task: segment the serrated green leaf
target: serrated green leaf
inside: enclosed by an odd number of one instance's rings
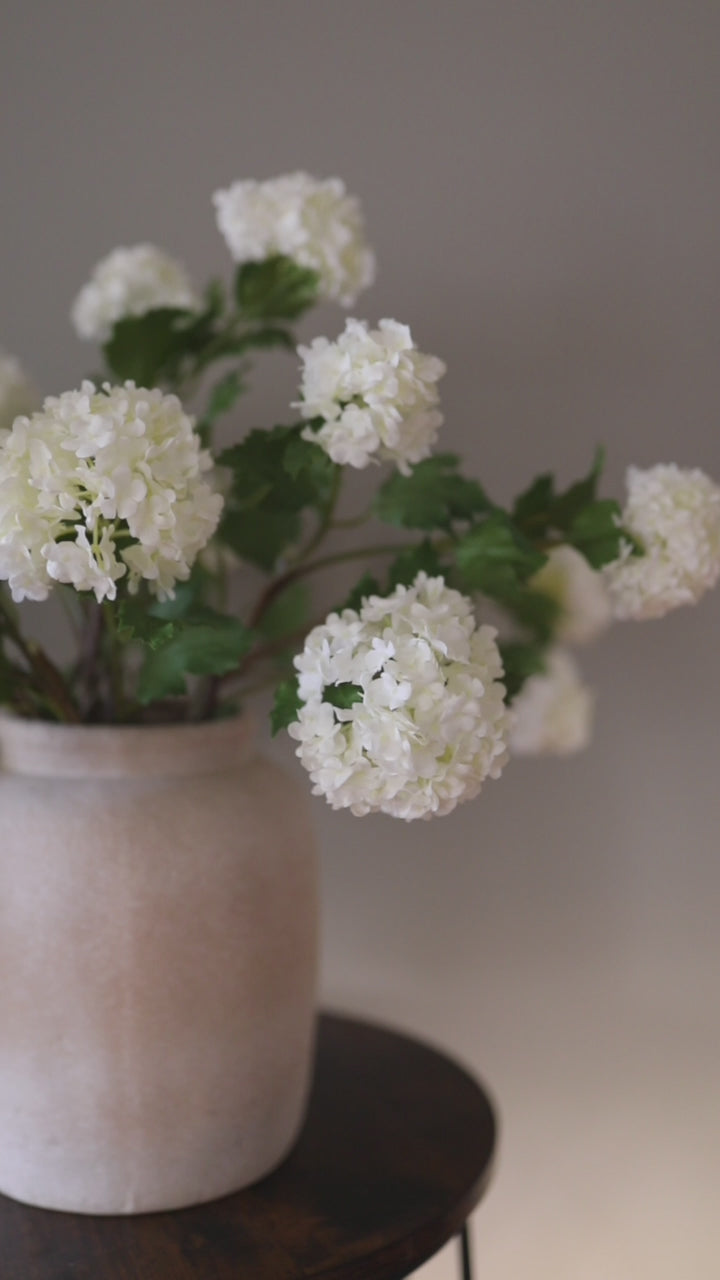
[[[245,510],[226,508],[218,532],[220,539],[240,557],[268,572],[272,570],[285,549],[299,540],[302,526],[298,512],[267,509],[259,504],[256,508]]]
[[[501,642],[499,646],[504,669],[503,683],[506,689],[508,703],[512,702],[530,676],[542,673],[545,669],[545,650],[541,644],[514,642]]]
[[[623,533],[620,523],[620,505],[614,500],[606,499],[596,501],[584,507],[574,519],[567,532],[567,541],[584,555],[593,568],[598,569],[619,557],[623,540]]]
[[[495,581],[523,583],[542,567],[548,557],[537,551],[504,514],[496,513],[469,531],[458,543],[455,549],[456,562],[466,585],[491,595]]]
[[[220,317],[225,310],[226,300],[225,287],[223,282],[219,277],[214,277],[208,283],[204,291],[205,311],[208,317],[216,319]]]
[[[254,634],[237,619],[204,608],[192,614],[192,620],[169,624],[173,629],[167,641],[149,652],[141,669],[138,684],[138,700],[143,704],[168,697],[183,695],[186,691],[188,675],[222,675],[233,671],[252,644]]]
[[[260,262],[247,262],[240,265],[235,277],[235,296],[241,312],[249,319],[295,319],[316,302],[318,293],[319,276],[317,272],[300,266],[290,258],[283,255],[275,255]]]
[[[124,317],[115,324],[111,337],[102,349],[110,370],[119,381],[132,380],[140,387],[154,387],[171,365],[175,365],[191,345],[188,336],[191,332],[191,325],[198,320],[194,313],[181,308],[157,308],[138,316]]]
[[[233,481],[220,526],[220,536],[237,554],[270,571],[285,549],[300,536],[302,525],[300,513],[305,509],[324,510],[331,492],[336,468],[324,452],[300,438],[301,426],[277,426],[269,430],[253,430],[243,441],[222,453],[218,461],[232,471]]]
[[[572,485],[563,493],[557,496],[553,504],[551,515],[551,522],[556,529],[562,532],[566,531],[579,516],[584,509],[596,501],[598,483],[604,464],[604,449],[598,448],[591,468],[587,476]]]
[[[449,529],[455,521],[469,521],[478,515],[490,512],[493,507],[480,485],[474,480],[461,476],[458,471],[459,460],[454,454],[445,453],[435,455],[417,464],[408,476],[396,472],[383,484],[375,498],[374,511],[379,518],[387,523],[404,527],[428,530],[437,529]]]
[[[522,492],[516,500],[512,510],[512,519],[526,535],[536,534],[541,537],[547,529],[555,496],[554,487],[554,476],[550,473],[544,473],[536,478],[526,490]]]
[[[416,547],[404,550],[397,556],[390,566],[388,577],[389,591],[401,584],[408,586],[413,583],[419,572],[423,571],[432,577],[439,576],[445,576],[447,569],[443,564],[436,549],[429,540],[425,539]]]
[[[546,644],[551,640],[561,613],[561,608],[557,601],[523,584],[509,582],[505,584],[498,583],[491,596],[511,615],[518,624],[532,633],[538,643]]]
[[[198,592],[196,583],[192,581],[176,582],[174,596],[161,601],[153,597],[147,604],[140,604],[151,618],[167,621],[176,621],[185,618],[193,607],[198,605]]]
[[[300,708],[302,704],[299,695],[299,685],[297,675],[289,679],[281,682],[276,688],[274,704],[270,714],[271,727],[273,736],[297,720]]]
[[[587,475],[560,494],[555,493],[555,482],[552,473],[545,473],[537,477],[528,488],[516,499],[512,512],[513,521],[526,536],[537,539],[542,539],[553,533],[564,535],[585,507],[595,502],[598,483],[604,463],[604,451],[598,448],[591,468]]]
[[[341,682],[336,684],[326,686],[323,692],[323,701],[339,709],[348,709],[358,702],[363,700],[364,694],[362,687],[351,682]]]
[[[204,444],[209,444],[213,427],[218,419],[231,410],[244,389],[244,383],[238,370],[234,369],[229,372],[213,387],[204,413],[197,423],[197,429]]]
[[[546,562],[547,557],[535,549],[506,516],[497,513],[473,529],[454,548],[461,589],[480,592],[502,605],[518,623],[531,630],[538,639],[544,641],[550,638],[560,609],[555,601],[528,586],[528,581]]]
[[[335,612],[341,613],[344,609],[350,609],[359,613],[364,601],[371,596],[384,594],[379,582],[373,575],[367,572],[361,578]]]
[[[283,639],[301,631],[306,624],[309,615],[310,601],[310,593],[306,583],[296,582],[289,585],[282,593],[278,595],[264,614],[258,628],[265,639],[273,641]]]
[[[122,644],[138,643],[152,649],[163,646],[171,637],[174,629],[174,622],[168,617],[151,613],[153,604],[160,608],[175,604],[169,601],[162,605],[156,601],[151,603],[143,595],[123,599],[116,606],[116,631]]]

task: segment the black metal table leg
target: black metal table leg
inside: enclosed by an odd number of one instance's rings
[[[461,1254],[461,1264],[462,1280],[472,1280],[472,1264],[470,1243],[468,1226],[467,1221],[463,1226],[459,1239]]]

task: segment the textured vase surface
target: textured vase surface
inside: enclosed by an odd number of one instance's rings
[[[76,1212],[124,1214],[182,1207],[216,1198],[256,1181],[282,1160],[299,1131],[308,1090],[313,1046],[317,926],[316,871],[312,834],[302,788],[253,750],[252,726],[241,720],[204,725],[160,727],[73,727],[0,718],[0,1191],[30,1204]]]

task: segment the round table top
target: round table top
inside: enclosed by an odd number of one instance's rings
[[[310,1280],[321,1275],[323,1280],[399,1280],[427,1260],[460,1229],[487,1185],[495,1141],[495,1124],[491,1105],[477,1082],[446,1056],[404,1035],[344,1017],[325,1015],[320,1019],[315,1079],[306,1123],[291,1155],[273,1174],[247,1190],[192,1209],[131,1217],[83,1216],[31,1208],[0,1196],[1,1280],[206,1280]]]

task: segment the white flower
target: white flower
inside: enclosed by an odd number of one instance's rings
[[[590,740],[595,696],[581,681],[576,664],[570,654],[557,648],[548,654],[546,672],[529,677],[512,704],[512,721],[510,735],[510,750],[512,755],[570,754],[584,748]]]
[[[608,591],[602,574],[594,570],[580,552],[568,545],[560,545],[550,549],[546,563],[533,577],[528,585],[554,600],[560,607],[560,614],[555,633],[560,642],[570,644],[584,644],[597,637],[611,622],[612,612]]]
[[[615,616],[621,619],[643,619],[656,618],[681,605],[696,603],[706,591],[715,585],[720,575],[720,487],[699,469],[681,469],[675,464],[655,466],[647,470],[630,467],[627,473],[628,500],[622,518],[623,526],[638,539],[645,552],[642,556],[634,555],[626,544],[621,557],[604,569]]]
[[[411,587],[398,586],[389,597],[370,596],[359,611],[345,610],[309,632],[303,653],[295,659],[302,703],[297,720],[288,730],[299,743],[297,754],[311,776],[315,794],[324,794],[333,808],[349,807],[356,816],[378,811],[409,820],[447,814],[459,803],[476,795],[485,779],[498,777],[506,760],[507,709],[505,705],[502,667],[493,627],[476,626],[470,601],[439,578],[420,573]],[[348,693],[361,697],[346,707],[332,705]]]
[[[32,412],[39,404],[40,398],[17,359],[0,351],[0,433],[10,428],[16,416]]]
[[[263,182],[239,180],[226,190],[219,190],[213,195],[218,226],[234,259],[239,262],[259,261],[276,254],[286,255],[300,265],[319,272],[321,296],[351,306],[359,292],[373,283],[375,268],[374,255],[366,243],[360,206],[356,198],[348,195],[342,181],[336,178],[319,181],[301,171]]]
[[[116,598],[116,581],[127,576],[129,590],[137,590],[141,578],[148,581],[152,592],[162,598],[172,594],[175,582],[188,578],[191,565],[216,528],[224,500],[201,477],[212,465],[177,397],[136,387],[132,382],[99,390],[86,381],[80,390],[45,399],[42,410],[29,417],[18,417],[0,445],[0,579],[8,580],[14,600],[45,600],[54,581],[71,584],[79,591],[93,591],[98,601]]]
[[[349,319],[344,331],[334,343],[323,337],[316,338],[310,346],[297,348],[302,361],[302,400],[296,404],[306,418],[324,418],[321,429],[306,428],[302,436],[321,445],[335,462],[363,469],[371,461],[394,461],[405,474],[412,465],[429,456],[443,418],[436,407],[439,399],[436,384],[446,369],[441,359],[420,353],[414,345],[409,327],[390,319],[381,320],[378,329],[370,330],[365,322]]]
[[[150,244],[141,244],[130,248],[118,247],[97,264],[90,280],[79,293],[72,307],[71,316],[75,329],[81,338],[102,342],[108,339],[116,322],[125,317],[142,315],[151,310],[164,307],[194,310],[198,308],[199,302],[184,266],[163,251]]]

